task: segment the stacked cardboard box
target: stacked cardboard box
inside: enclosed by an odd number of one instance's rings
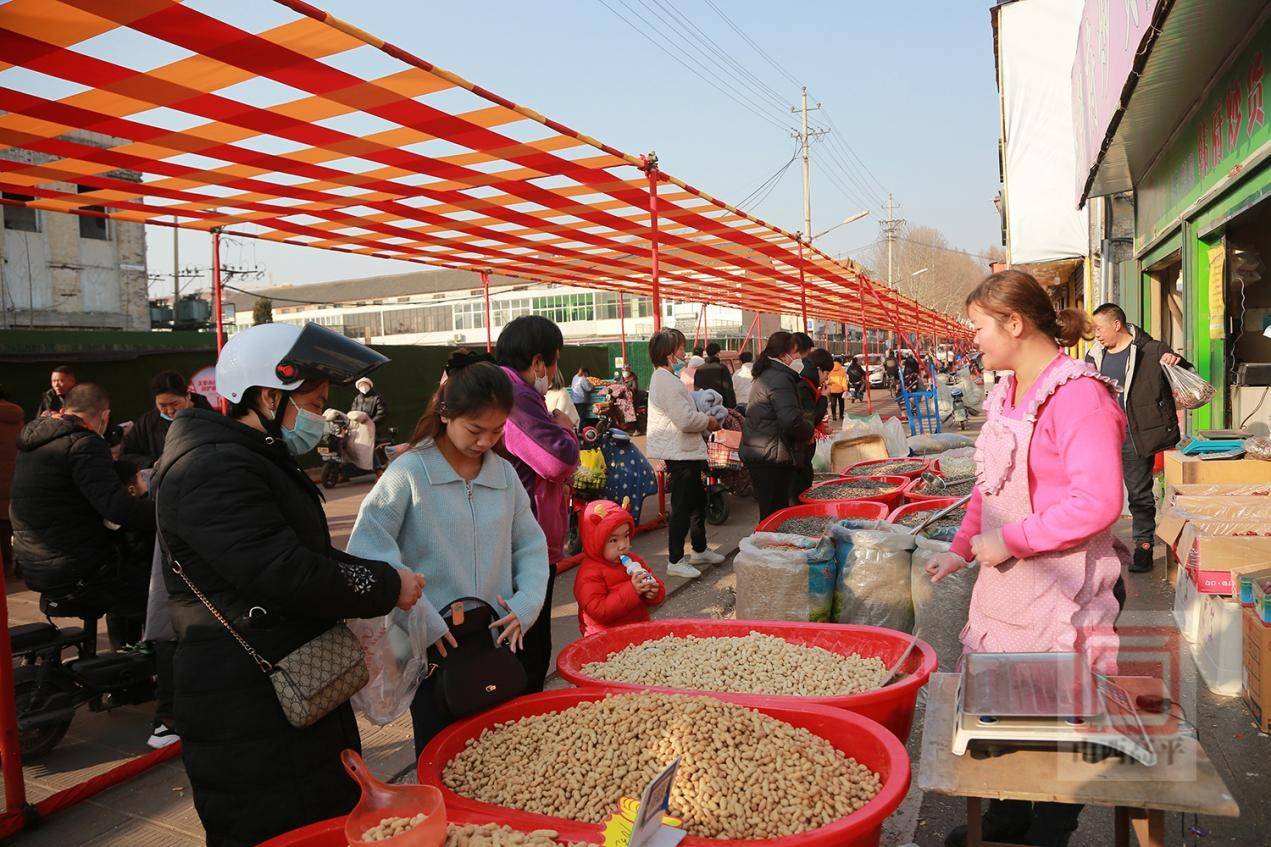
[[[1252,607],[1245,607],[1242,611],[1243,637],[1243,658],[1242,679],[1244,699],[1260,731],[1271,732],[1271,624],[1262,622]]]

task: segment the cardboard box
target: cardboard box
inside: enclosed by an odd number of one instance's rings
[[[1254,608],[1254,580],[1271,578],[1271,569],[1253,571],[1240,574],[1237,581],[1238,589],[1238,599],[1242,607]]]
[[[1252,607],[1254,614],[1265,624],[1271,624],[1271,579],[1259,579],[1253,581],[1252,598],[1253,602]]]
[[[1186,456],[1175,450],[1166,452],[1164,460],[1165,478],[1167,485],[1210,483],[1271,483],[1271,462],[1253,459],[1203,461],[1197,457]]]
[[[1237,595],[1238,590],[1237,580],[1240,574],[1271,568],[1271,521],[1250,521],[1244,522],[1182,519],[1175,513],[1164,518],[1158,526],[1158,534],[1173,550],[1178,559],[1191,573],[1198,590],[1203,594]]]
[[[1243,648],[1242,691],[1244,699],[1260,732],[1271,732],[1271,627],[1261,623],[1251,609],[1242,609]]]

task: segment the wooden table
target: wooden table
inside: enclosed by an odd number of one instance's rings
[[[1111,757],[1100,763],[1086,763],[1076,754],[1051,750],[1016,750],[994,758],[976,759],[952,754],[958,674],[935,674],[930,679],[917,782],[922,791],[967,798],[968,847],[1009,847],[1000,843],[981,840],[981,805],[984,798],[1112,806],[1115,810],[1115,845],[1128,847],[1131,824],[1141,847],[1164,847],[1164,815],[1166,811],[1232,817],[1240,815],[1238,806],[1197,740],[1190,738],[1177,738],[1173,756],[1158,756],[1157,765],[1149,767]]]

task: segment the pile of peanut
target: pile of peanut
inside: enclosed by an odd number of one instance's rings
[[[564,711],[527,717],[488,728],[443,768],[443,781],[453,791],[479,801],[566,819],[600,823],[612,813],[623,796],[638,797],[647,783],[678,756],[682,759],[670,798],[670,814],[681,819],[688,834],[710,838],[753,839],[793,835],[815,829],[860,809],[880,791],[880,777],[820,737],[749,708],[706,697],[641,693],[618,695],[579,704]]]
[[[526,834],[495,824],[473,825],[474,824],[460,825],[450,824],[444,847],[591,847],[584,843],[558,842],[558,832],[548,829],[539,829]]]
[[[582,671],[591,678],[639,685],[739,693],[825,697],[856,694],[876,688],[886,665],[878,658],[834,653],[824,649],[791,643],[781,638],[752,631],[744,637],[723,637],[669,636],[628,646],[603,661],[586,664]]]
[[[421,813],[409,818],[396,816],[383,818],[377,826],[368,829],[361,835],[361,840],[365,842],[375,842],[387,840],[410,830],[422,823],[426,818],[425,814]]]

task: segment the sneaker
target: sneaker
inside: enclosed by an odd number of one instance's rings
[[[713,551],[708,548],[702,551],[695,551],[690,554],[689,558],[689,562],[694,565],[716,565],[725,561],[725,557]]]
[[[175,730],[169,728],[164,722],[155,722],[152,734],[148,740],[147,745],[156,750],[165,748],[179,741],[180,737]]]
[[[694,567],[683,559],[670,563],[667,568],[667,575],[690,579],[696,578],[701,576],[701,571]]]
[[[1153,569],[1154,559],[1153,551],[1151,542],[1144,542],[1136,544],[1133,555],[1133,559],[1127,570],[1133,573],[1142,573],[1149,572]]]

